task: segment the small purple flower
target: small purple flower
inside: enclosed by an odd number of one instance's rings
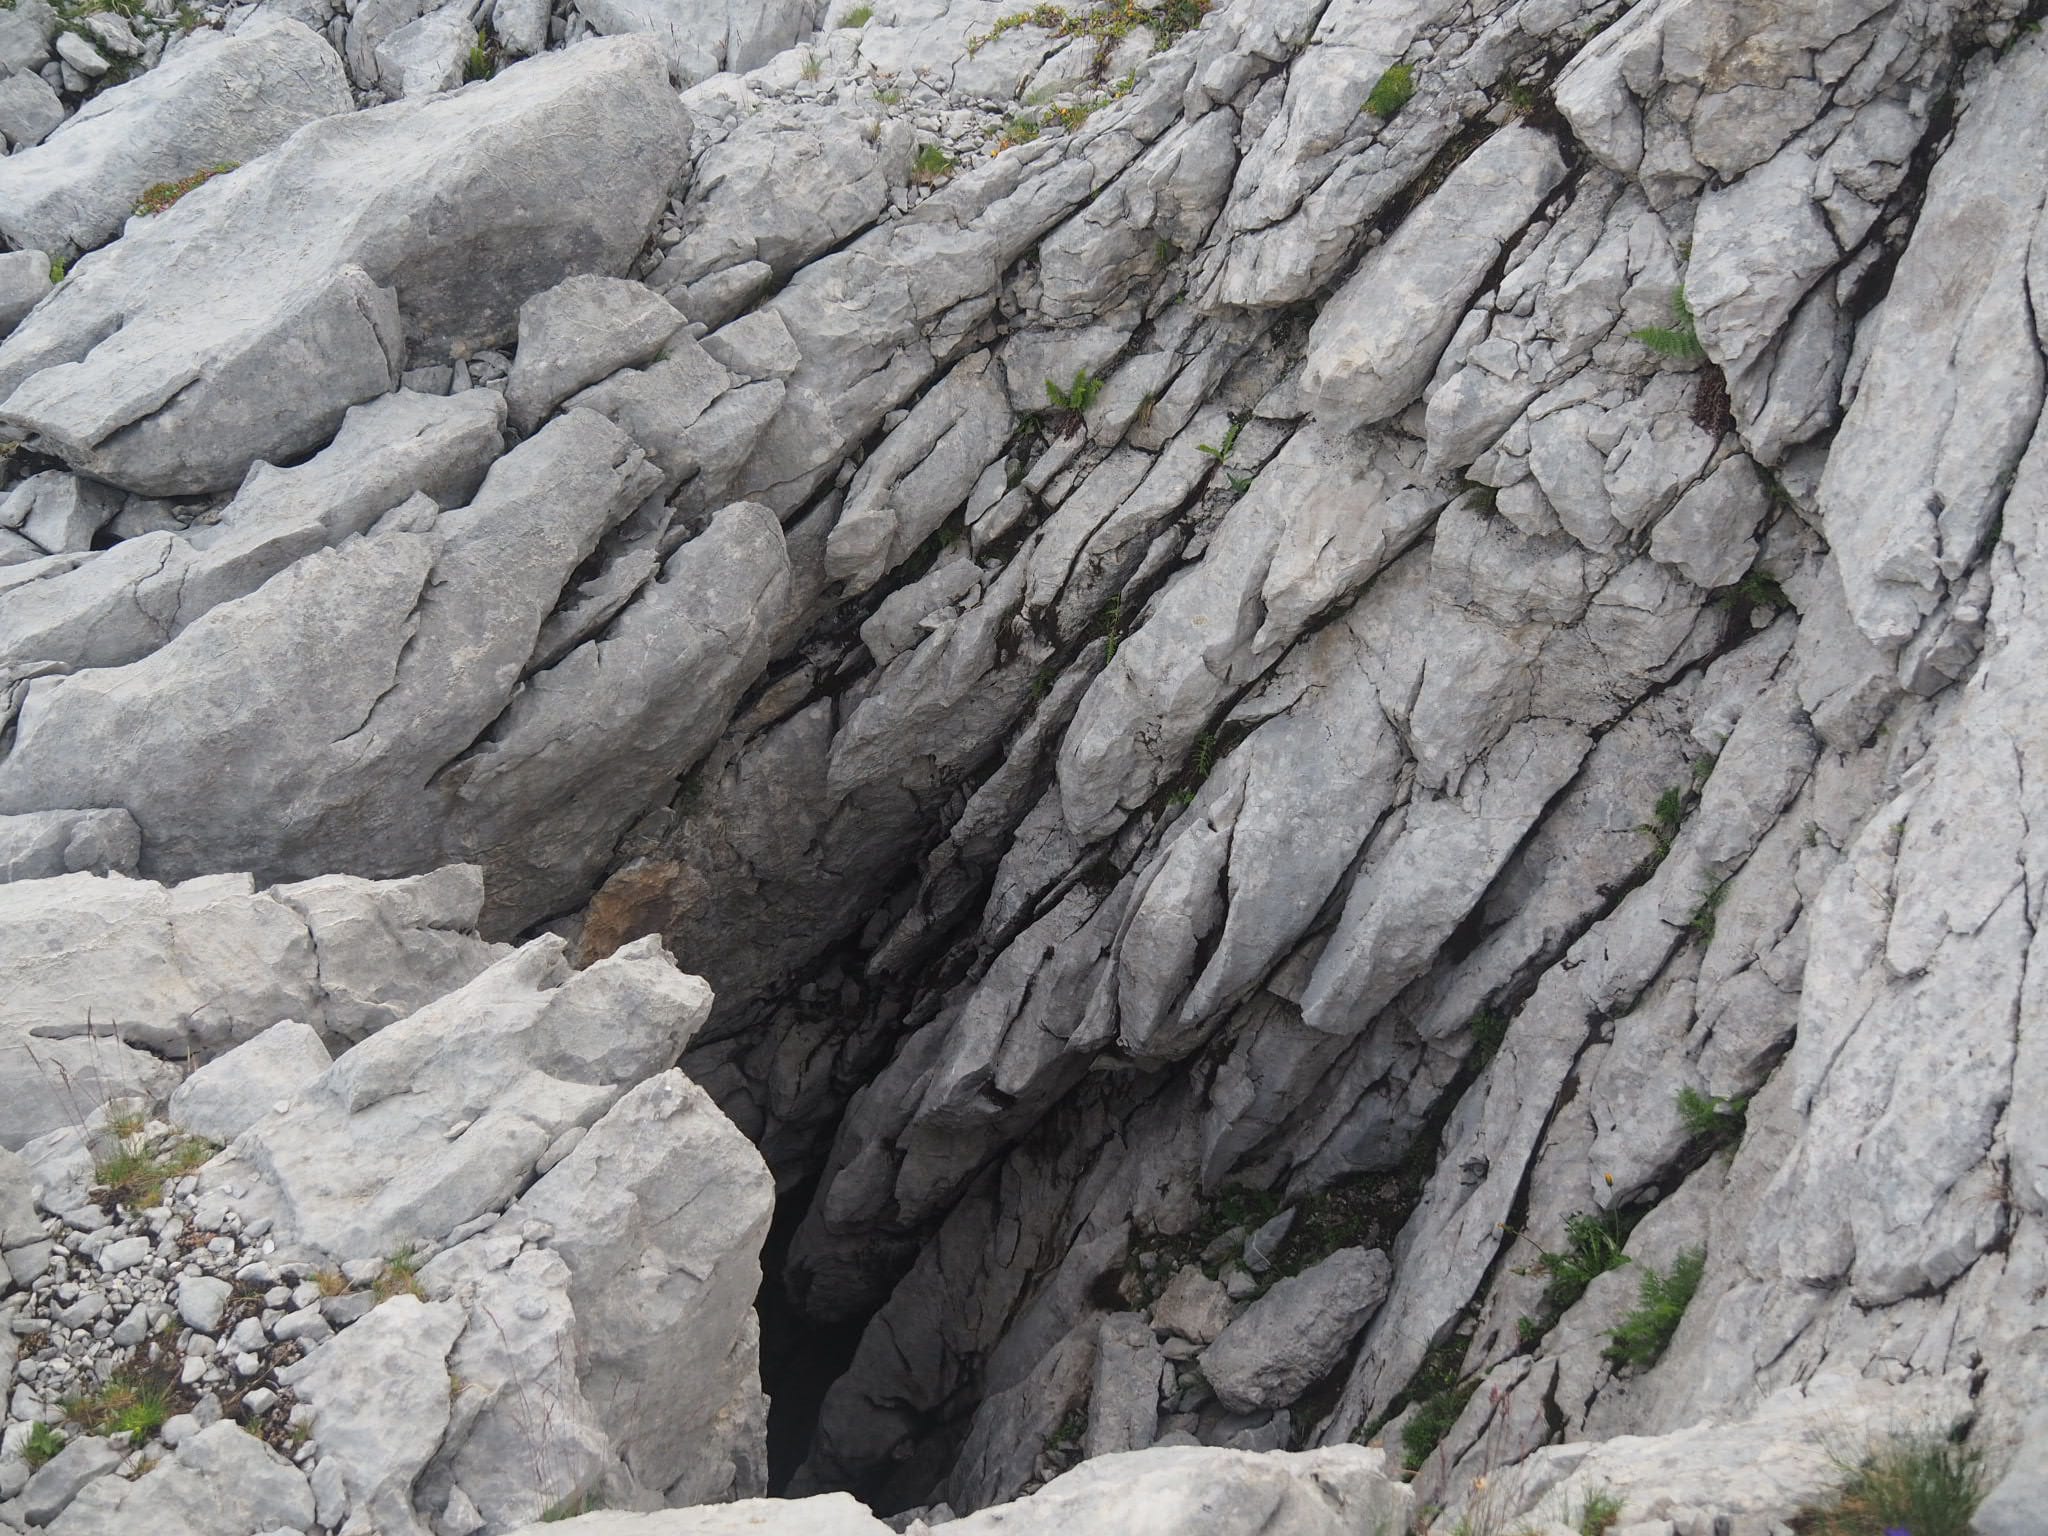
[[[1887,1527],[1883,1533],[1883,1536],[1911,1536],[1911,1532],[1904,1527]]]

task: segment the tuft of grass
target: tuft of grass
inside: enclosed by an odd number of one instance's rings
[[[1391,120],[1411,101],[1416,91],[1413,65],[1398,62],[1383,73],[1366,99],[1364,110],[1383,120]]]
[[[1603,1536],[1618,1523],[1625,1508],[1626,1501],[1609,1490],[1604,1488],[1587,1496],[1578,1519],[1577,1528],[1581,1536]]]
[[[1056,38],[1088,38],[1095,42],[1094,70],[1098,79],[1105,76],[1116,44],[1143,26],[1151,30],[1156,51],[1165,49],[1196,28],[1211,8],[1214,0],[1159,0],[1150,6],[1135,0],[1101,0],[1086,9],[1072,9],[1060,4],[1043,3],[998,18],[987,33],[970,37],[966,44],[970,55],[1010,31],[1025,26],[1040,28]]]
[[[66,275],[67,263],[60,259],[52,259],[49,267],[50,279],[53,286],[63,281]]]
[[[135,205],[134,211],[137,216],[152,216],[168,210],[187,194],[212,179],[237,169],[239,162],[223,162],[197,172],[177,182],[160,182],[147,187]]]
[[[956,163],[953,158],[937,145],[928,143],[920,146],[912,163],[911,171],[912,181],[922,185],[933,185],[942,180],[952,171]]]
[[[63,1400],[65,1414],[92,1435],[128,1434],[137,1446],[152,1438],[175,1410],[175,1377],[166,1371],[130,1367],[117,1372],[93,1390]]]
[[[1659,355],[1679,361],[1698,361],[1706,356],[1697,336],[1695,318],[1681,286],[1674,291],[1671,303],[1673,321],[1670,327],[1647,327],[1631,331],[1630,337]]]
[[[1716,605],[1726,608],[1744,607],[1779,610],[1791,605],[1781,585],[1775,578],[1760,570],[1753,569],[1734,585],[1720,590],[1715,597]]]
[[[40,1468],[62,1450],[67,1438],[53,1426],[47,1423],[36,1422],[32,1426],[23,1447],[23,1456],[26,1463],[32,1470]]]
[[[1509,1020],[1491,1008],[1483,1009],[1472,1018],[1469,1025],[1474,1043],[1474,1053],[1481,1065],[1491,1061],[1503,1043]]]
[[[1895,1439],[1879,1446],[1849,1471],[1842,1489],[1829,1504],[1804,1512],[1798,1526],[1810,1536],[1862,1536],[1866,1533],[1908,1532],[1912,1536],[1970,1536],[1972,1517],[1988,1491],[1989,1480],[1979,1451],[1935,1434]]]
[[[1676,1108],[1692,1142],[1716,1149],[1734,1145],[1740,1141],[1745,1130],[1748,1102],[1746,1098],[1724,1099],[1704,1094],[1690,1087],[1680,1088],[1676,1096]]]
[[[605,1508],[600,1495],[594,1492],[585,1492],[566,1498],[547,1508],[539,1517],[540,1523],[554,1523],[564,1521]]]
[[[320,1271],[313,1277],[322,1297],[333,1298],[346,1293],[350,1287],[350,1283],[340,1270],[333,1268],[327,1268]]]
[[[375,1294],[379,1303],[400,1295],[409,1295],[425,1300],[424,1293],[417,1280],[417,1274],[423,1262],[414,1245],[406,1244],[385,1258],[384,1267],[375,1284]]]
[[[875,13],[872,6],[863,4],[847,12],[840,23],[841,29],[858,29],[867,25],[873,18]]]
[[[1646,1266],[1642,1277],[1639,1304],[1610,1333],[1611,1341],[1603,1353],[1613,1362],[1643,1368],[1653,1366],[1664,1354],[1703,1276],[1706,1250],[1696,1247],[1681,1254],[1668,1272],[1661,1273]]]
[[[808,82],[817,82],[822,76],[823,61],[815,51],[807,48],[800,63],[800,72],[802,79]]]
[[[900,88],[892,86],[876,90],[873,96],[877,103],[886,106],[894,106],[900,104],[903,99],[903,93]]]
[[[151,1153],[146,1146],[129,1138],[121,1141],[116,1151],[95,1165],[95,1185],[109,1202],[140,1208],[153,1207],[161,1202],[163,1184],[200,1166],[219,1149],[218,1145],[201,1137],[186,1137],[159,1153]]]
[[[1039,137],[1041,129],[1037,118],[1027,113],[1015,116],[1006,124],[1001,136],[1001,143],[1007,146],[1021,145],[1035,141]]]

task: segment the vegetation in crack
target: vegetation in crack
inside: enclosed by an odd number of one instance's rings
[[[999,17],[987,32],[968,38],[967,49],[970,57],[1001,36],[1023,27],[1036,27],[1059,39],[1091,39],[1096,45],[1093,66],[1098,79],[1106,74],[1117,45],[1143,29],[1150,30],[1155,51],[1162,51],[1198,27],[1212,7],[1212,0],[1160,0],[1150,5],[1134,0],[1099,0],[1095,5],[1079,7],[1048,3]]]
[[[1706,1250],[1695,1247],[1680,1254],[1667,1272],[1644,1266],[1637,1305],[1610,1333],[1610,1342],[1603,1354],[1614,1363],[1647,1370],[1661,1359],[1697,1289],[1704,1272]]]
[[[1884,1440],[1844,1469],[1843,1485],[1832,1499],[1803,1511],[1794,1526],[1804,1536],[1862,1536],[1866,1533],[1906,1532],[1911,1536],[1972,1536],[1972,1519],[1991,1486],[1981,1450],[1940,1434],[1924,1433]]]
[[[1739,1144],[1746,1127],[1747,1098],[1726,1099],[1704,1094],[1691,1087],[1683,1087],[1676,1094],[1675,1105],[1692,1144],[1711,1150],[1721,1150]]]

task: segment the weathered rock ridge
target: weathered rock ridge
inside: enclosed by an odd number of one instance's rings
[[[1191,1528],[1173,1498],[1216,1496],[1205,1532],[1407,1520],[1571,1528],[1602,1489],[1655,1536],[1770,1531],[1839,1483],[1839,1457],[1903,1432],[1956,1434],[2000,1473],[2048,1447],[2048,1072],[2035,915],[2048,897],[2048,574],[2048,40],[2022,0],[1253,0],[1027,9],[987,0],[812,5],[264,0],[180,40],[169,17],[94,26],[28,0],[0,18],[0,434],[0,1144],[30,1158],[0,1216],[19,1358],[0,1470],[0,1518],[264,1531],[496,1533],[576,1510],[591,1536],[880,1528],[863,1507],[986,1530]],[[311,1436],[268,1461],[200,1425],[157,1452],[78,1432],[55,1387],[171,1341],[220,1410]],[[170,1148],[178,1128],[227,1144],[152,1218],[104,1191],[125,1134]],[[229,1244],[189,1272],[203,1328],[176,1296],[175,1222]],[[763,1360],[790,1503],[685,1509],[768,1489]],[[1646,1296],[1688,1275],[1652,1346],[1627,1347]],[[71,1423],[74,1446],[27,1477],[29,1423]],[[61,1294],[136,1240],[143,1278]],[[276,1477],[248,1508],[189,1514],[231,1479]],[[212,172],[162,212],[128,214],[146,186]],[[403,1434],[367,1408],[382,1377],[404,1384]],[[242,1264],[276,1268],[286,1301],[253,1307]]]

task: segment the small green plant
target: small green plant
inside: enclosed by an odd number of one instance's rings
[[[1044,381],[1050,403],[1058,410],[1075,414],[1083,414],[1093,405],[1104,387],[1104,381],[1084,368],[1076,372],[1072,385],[1065,389],[1049,378]]]
[[[417,1274],[423,1262],[413,1244],[406,1244],[387,1257],[383,1269],[375,1284],[375,1293],[379,1302],[401,1295],[409,1295],[425,1300],[424,1293],[417,1280]]]
[[[1676,1096],[1676,1107],[1689,1137],[1694,1143],[1717,1149],[1739,1143],[1745,1129],[1748,1100],[1743,1098],[1724,1099],[1704,1094],[1690,1087],[1680,1088]]]
[[[37,1422],[32,1425],[23,1449],[23,1458],[31,1469],[39,1468],[60,1452],[66,1443],[66,1437],[49,1423]]]
[[[545,1509],[540,1516],[540,1523],[557,1523],[606,1508],[600,1495],[594,1492],[583,1492],[563,1499]]]
[[[1830,1503],[1804,1512],[1798,1527],[1812,1536],[1861,1536],[1865,1533],[1907,1532],[1911,1536],[1970,1536],[1972,1518],[1989,1488],[1980,1451],[1932,1434],[1888,1441],[1849,1469],[1842,1488]]]
[[[875,13],[872,6],[863,4],[845,13],[840,24],[842,28],[856,29],[864,27],[873,19]]]
[[[1716,933],[1718,911],[1725,897],[1729,884],[1725,880],[1715,884],[1703,896],[1687,924],[1690,931],[1704,943],[1711,943]]]
[[[1045,1449],[1049,1452],[1059,1452],[1078,1447],[1086,1428],[1087,1418],[1085,1411],[1077,1408],[1070,1411],[1063,1416],[1045,1443]]]
[[[1101,0],[1086,10],[1072,10],[1061,4],[1044,3],[999,18],[986,33],[969,37],[967,47],[970,56],[991,41],[1018,27],[1034,26],[1058,38],[1089,38],[1096,44],[1094,63],[1096,78],[1104,78],[1116,44],[1142,26],[1151,29],[1156,50],[1164,50],[1199,25],[1214,0],[1161,0],[1149,6],[1137,0]]]
[[[1478,1378],[1461,1378],[1459,1372],[1466,1343],[1454,1336],[1440,1343],[1429,1352],[1408,1388],[1408,1394],[1419,1406],[1402,1427],[1401,1436],[1404,1467],[1411,1472],[1419,1470],[1462,1413],[1478,1384]]]
[[[1602,1536],[1618,1523],[1625,1508],[1627,1501],[1604,1488],[1600,1491],[1588,1494],[1582,1507],[1577,1526],[1580,1536]]]
[[[1660,863],[1670,852],[1686,813],[1686,793],[1679,786],[1669,786],[1660,794],[1654,806],[1651,820],[1640,825],[1638,829],[1651,837],[1654,847],[1654,861]]]
[[[1674,290],[1671,303],[1673,320],[1670,327],[1645,327],[1630,332],[1630,337],[1659,355],[1681,361],[1696,361],[1704,358],[1705,352],[1697,336],[1695,318],[1681,286]]]
[[[1627,1238],[1618,1212],[1612,1210],[1599,1214],[1576,1212],[1565,1219],[1566,1246],[1561,1252],[1543,1251],[1533,1270],[1549,1277],[1543,1298],[1545,1309],[1554,1317],[1560,1316],[1581,1298],[1594,1278],[1630,1263],[1623,1250]]]
[[[1202,733],[1197,739],[1194,752],[1194,769],[1198,780],[1206,780],[1212,771],[1215,763],[1217,750],[1217,735],[1213,731]]]
[[[800,75],[807,82],[815,82],[820,79],[824,63],[815,50],[806,48],[799,65]]]
[[[1780,583],[1774,577],[1754,568],[1735,584],[1716,593],[1717,605],[1728,608],[1744,605],[1754,608],[1781,609],[1791,605]]]
[[[1123,599],[1121,593],[1112,596],[1104,606],[1099,622],[1106,639],[1105,664],[1114,658],[1123,637]]]
[[[1534,1350],[1541,1342],[1548,1331],[1540,1321],[1525,1315],[1517,1318],[1517,1336],[1520,1346],[1526,1350]]]
[[[1409,104],[1416,92],[1413,66],[1405,63],[1396,63],[1383,72],[1366,99],[1364,110],[1383,120],[1390,120]]]
[[[956,161],[937,145],[928,143],[920,146],[913,160],[911,170],[912,180],[921,185],[933,185],[944,179],[953,169]]]
[[[1704,1249],[1695,1247],[1680,1254],[1667,1273],[1645,1266],[1640,1285],[1639,1304],[1610,1333],[1610,1342],[1603,1353],[1613,1362],[1647,1369],[1662,1357],[1701,1281],[1706,1257]]]
[[[49,267],[50,279],[53,286],[63,281],[67,271],[67,263],[61,259],[52,259]]]
[[[1205,443],[1197,445],[1197,451],[1212,458],[1220,465],[1225,464],[1233,451],[1243,427],[1243,421],[1233,421],[1224,436],[1220,446]]]
[[[873,96],[877,103],[886,106],[894,106],[900,104],[903,99],[902,89],[892,86],[876,90]]]
[[[1040,135],[1040,126],[1037,118],[1029,114],[1018,114],[1005,125],[1000,141],[1007,145],[1019,145],[1035,141]]]
[[[231,172],[239,167],[237,162],[223,162],[197,172],[177,182],[160,182],[147,187],[135,205],[134,211],[137,216],[152,216],[168,210],[187,194],[215,177]]]
[[[477,38],[472,44],[465,59],[464,70],[464,82],[488,80],[495,75],[497,67],[496,51],[489,28],[481,28]]]

